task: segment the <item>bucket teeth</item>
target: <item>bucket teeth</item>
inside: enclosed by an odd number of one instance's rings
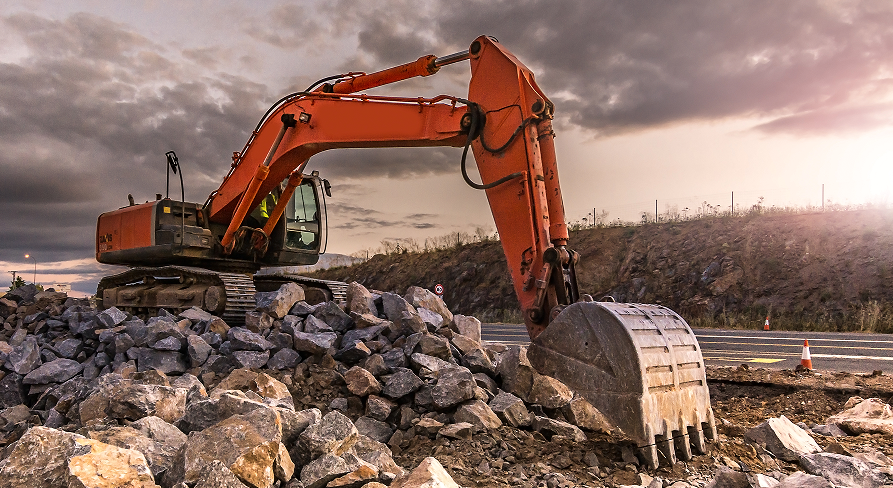
[[[656,444],[661,464],[667,464],[668,466],[672,466],[677,462],[674,439],[672,437],[665,435],[656,436]]]
[[[694,453],[699,455],[706,454],[706,446],[703,431],[693,426],[688,427],[689,438],[693,448]]]
[[[532,343],[527,355],[530,362],[539,372],[564,382],[599,410],[639,446],[639,452],[647,465],[674,464],[677,459],[690,460],[693,454],[706,453],[705,439],[715,438],[715,423],[710,403],[703,357],[696,339],[688,324],[674,312],[662,306],[599,302],[584,302],[567,306]]]
[[[673,431],[673,439],[677,449],[677,458],[688,462],[692,457],[692,449],[691,449],[689,436],[686,430],[680,431]]]

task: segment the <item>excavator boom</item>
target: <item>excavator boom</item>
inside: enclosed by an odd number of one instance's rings
[[[288,249],[270,241],[278,229],[287,228],[282,219],[291,195],[307,176],[302,173],[310,157],[322,151],[340,148],[450,146],[463,148],[461,173],[468,185],[486,192],[530,337],[529,360],[537,369],[568,384],[600,410],[639,445],[647,462],[656,467],[661,460],[672,464],[678,455],[687,460],[693,451],[704,452],[704,439],[715,433],[702,355],[694,335],[683,319],[663,306],[603,303],[581,300],[575,272],[577,253],[567,248],[569,238],[559,181],[552,124],[554,106],[538,86],[531,71],[494,39],[481,35],[466,51],[445,57],[424,56],[413,62],[371,74],[351,73],[326,79],[330,82],[284,97],[267,112],[241,152],[234,154],[232,170],[203,207],[190,209],[207,220],[214,242],[206,252],[223,263],[237,256],[252,263]],[[470,60],[471,74],[467,99],[443,96],[428,99],[373,96],[356,92],[419,76],[431,76],[445,65]],[[465,163],[470,149],[483,182],[477,183],[468,176]],[[261,205],[270,218],[265,224],[250,224],[249,214]],[[151,216],[150,207],[132,207],[116,219],[140,211]],[[221,286],[216,296],[235,294],[233,285]],[[301,225],[321,224],[324,219],[308,216]],[[127,257],[143,253],[142,249],[118,251]],[[266,208],[269,196],[283,196]]]

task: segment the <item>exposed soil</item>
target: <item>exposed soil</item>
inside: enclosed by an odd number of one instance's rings
[[[675,481],[685,481],[693,485],[706,485],[720,466],[756,473],[791,473],[800,469],[798,465],[777,459],[761,448],[744,442],[744,432],[770,418],[783,415],[795,423],[824,424],[829,417],[842,411],[847,400],[853,396],[876,397],[888,401],[893,394],[893,377],[749,369],[743,368],[717,368],[708,370],[708,379],[718,431],[718,439],[708,443],[708,454],[696,456],[690,461],[654,470],[644,469],[631,459],[632,444],[620,435],[588,432],[589,440],[584,445],[563,441],[551,442],[537,433],[506,427],[466,440],[433,439],[417,436],[394,448],[395,459],[401,465],[412,466],[433,453],[460,485],[476,487],[507,486],[606,486],[640,484],[643,480],[640,474],[664,480],[664,486]],[[836,437],[813,436],[822,448],[832,452],[853,453],[874,449],[893,456],[893,435],[863,434],[858,436]]]

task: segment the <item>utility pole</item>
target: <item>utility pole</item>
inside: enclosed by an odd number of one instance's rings
[[[658,223],[658,201],[656,198],[655,203],[655,223]]]
[[[822,184],[822,211],[823,213],[825,209],[824,206],[824,184]]]
[[[12,286],[14,286],[16,279],[16,275],[18,271],[7,271],[13,275],[12,284]]]
[[[734,191],[732,191],[731,194],[731,209],[730,214],[733,215],[734,215]]]

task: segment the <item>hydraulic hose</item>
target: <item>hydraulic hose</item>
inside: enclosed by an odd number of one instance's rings
[[[469,104],[469,112],[471,116],[471,121],[465,146],[464,146],[460,165],[462,175],[464,180],[470,187],[480,190],[486,190],[497,186],[524,175],[524,172],[519,172],[513,173],[488,184],[479,184],[471,180],[467,172],[466,162],[468,149],[481,128],[481,124],[480,120],[481,114],[479,107],[475,104]],[[496,151],[488,148],[484,143],[482,132],[480,138],[483,147],[488,151],[492,153],[500,152],[506,148],[512,142],[519,131],[526,124],[526,120],[515,132],[508,142]]]

